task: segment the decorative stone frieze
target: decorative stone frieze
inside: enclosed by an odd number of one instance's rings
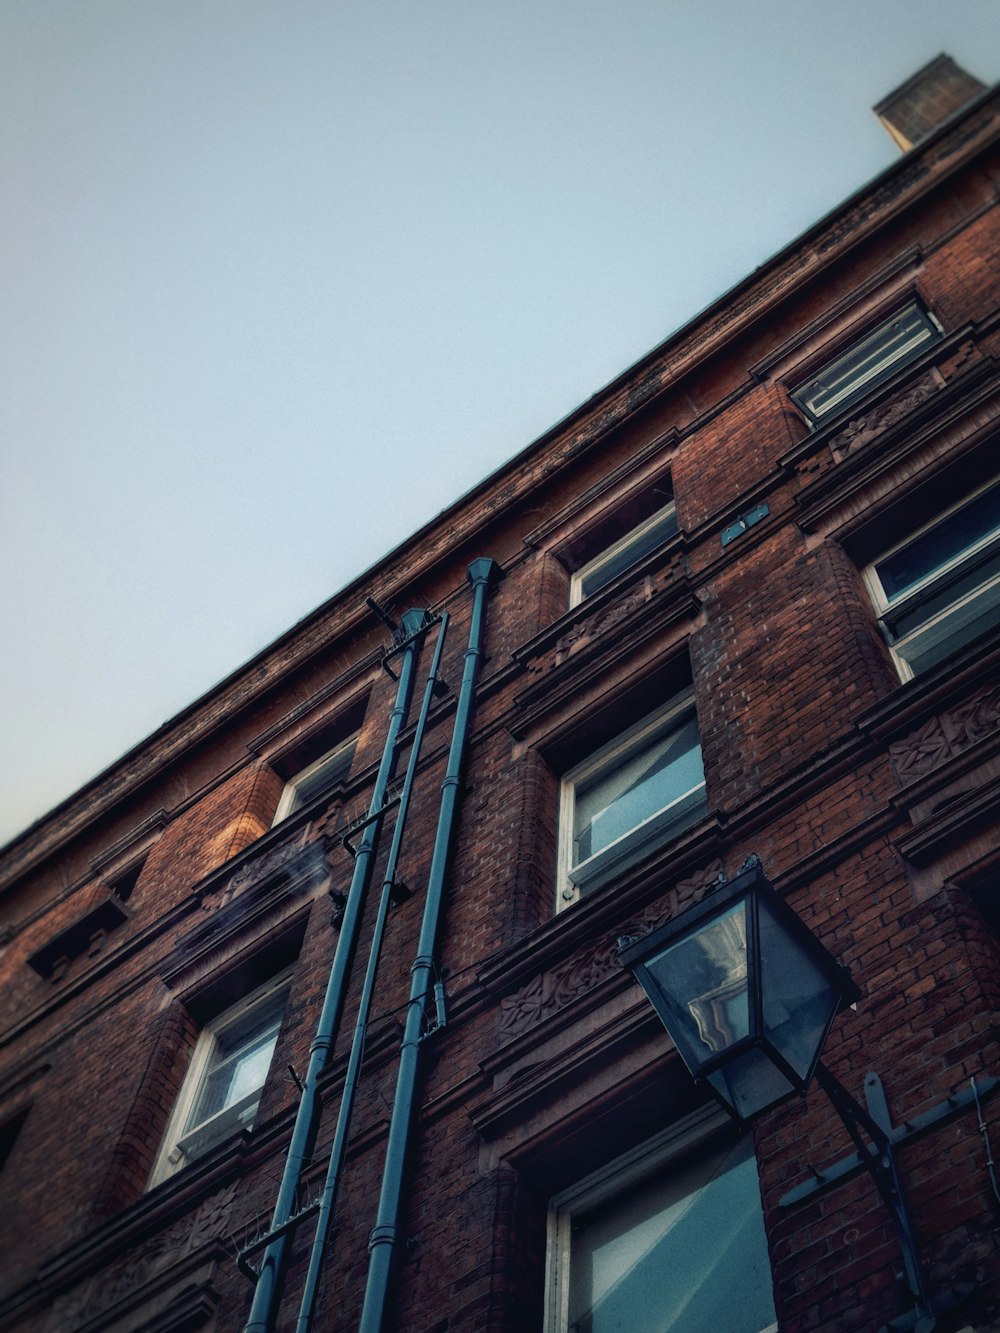
[[[235,1182],[203,1201],[194,1214],[177,1222],[126,1253],[123,1257],[53,1301],[44,1333],[67,1333],[82,1328],[106,1312],[110,1313],[164,1273],[205,1246],[217,1241],[226,1229],[237,1188]]]
[[[306,826],[296,832],[295,836],[272,847],[264,854],[249,859],[232,875],[226,880],[219,905],[224,906],[241,895],[248,886],[254,885],[258,887],[279,873],[285,873],[297,880],[312,874],[319,865],[325,869],[323,850],[318,844],[308,844],[309,828]]]
[[[941,376],[933,368],[911,384],[902,392],[879,404],[863,415],[853,419],[837,434],[830,439],[830,449],[834,460],[839,462],[861,448],[884,431],[901,420],[940,389],[942,385]]]
[[[554,665],[558,666],[575,652],[619,624],[648,600],[648,595],[644,587],[615,603],[596,615],[576,622],[558,641],[555,647]]]
[[[954,708],[934,715],[901,739],[889,745],[889,754],[895,773],[904,786],[924,776],[986,736],[1000,729],[1000,685],[982,689]]]
[[[516,993],[503,999],[500,1008],[500,1034],[507,1038],[519,1035],[593,989],[618,969],[618,937],[623,934],[640,937],[699,899],[724,874],[722,862],[716,860],[675,885],[672,891],[659,899],[638,916],[622,923],[596,944],[579,950],[560,966],[535,977]]]

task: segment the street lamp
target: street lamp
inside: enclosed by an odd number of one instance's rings
[[[848,970],[833,957],[768,882],[758,857],[750,856],[732,881],[720,881],[703,901],[643,937],[620,937],[620,959],[642,986],[693,1077],[705,1083],[734,1117],[745,1122],[796,1094],[804,1096],[814,1075],[832,1102],[857,1149],[857,1158],[818,1175],[821,1186],[846,1177],[852,1165],[866,1167],[891,1214],[900,1240],[913,1310],[890,1324],[890,1329],[930,1333],[936,1326],[935,1316],[969,1294],[971,1287],[957,1288],[931,1300],[927,1291],[899,1175],[895,1147],[970,1103],[962,1094],[898,1130],[892,1127],[882,1104],[879,1124],[819,1061],[834,1016],[860,996]]]
[[[840,966],[768,882],[758,859],[753,857],[733,880],[720,886],[702,902],[638,941],[620,939],[621,959],[643,987],[694,1078],[705,1081],[732,1114],[745,1121],[793,1095],[806,1093],[834,1016],[860,995],[846,968]]]

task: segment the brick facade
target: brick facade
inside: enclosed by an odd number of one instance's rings
[[[897,1126],[997,1073],[1000,778],[1000,638],[994,609],[959,646],[903,682],[873,606],[870,562],[1000,475],[1000,94],[987,93],[520,456],[0,854],[6,1025],[0,1056],[0,1186],[6,1235],[0,1254],[0,1325],[14,1333],[240,1330],[248,1317],[253,1284],[234,1257],[269,1222],[355,864],[343,836],[367,812],[397,687],[389,632],[365,604],[372,595],[397,618],[410,606],[450,617],[439,692],[431,706],[397,874],[408,891],[390,913],[314,1327],[334,1333],[358,1328],[396,1084],[399,1049],[473,607],[466,567],[487,554],[504,573],[487,602],[486,636],[433,969],[446,994],[447,1024],[425,1038],[387,1327],[399,1333],[563,1333],[546,1261],[551,1200],[707,1105],[619,958],[616,941],[673,919],[756,853],[779,891],[854,976],[862,998],[835,1022],[823,1060],[859,1099],[866,1070],[878,1071]],[[830,1105],[816,1089],[765,1114],[752,1128],[778,1324],[783,1333],[847,1333],[878,1328],[911,1308],[896,1276],[902,1261],[887,1211],[863,1172],[790,1205],[783,1197],[852,1149]],[[574,891],[558,874],[564,780],[670,699],[691,697],[706,780],[704,805]],[[974,1107],[906,1142],[899,1159],[930,1292],[969,1285],[940,1330],[1000,1328],[999,1210]],[[148,1185],[199,1051],[259,985],[290,970],[280,1029],[256,1113]],[[320,1191],[334,1131],[399,791],[438,623],[428,630],[333,1050],[319,1081],[322,1110],[300,1200]],[[788,395],[912,301],[933,321],[933,341],[813,424]],[[678,530],[571,607],[571,578],[672,496]],[[356,733],[349,774],[271,827],[286,781]],[[294,1329],[313,1223],[291,1232],[276,1329]],[[1000,1144],[1000,1097],[983,1096],[983,1121]]]

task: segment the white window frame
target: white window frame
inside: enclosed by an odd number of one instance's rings
[[[639,546],[650,531],[668,519],[674,519],[673,531],[663,538],[665,542],[677,532],[675,503],[671,500],[655,511],[652,515],[595,556],[572,574],[570,588],[570,608],[574,607],[586,599],[583,589],[585,581],[604,566],[628,551],[630,547]],[[637,555],[632,564],[643,556]]]
[[[577,864],[573,860],[574,825],[577,787],[605,771],[612,771],[646,745],[651,745],[662,736],[683,726],[696,714],[693,690],[688,689],[625,730],[566,773],[562,778],[560,800],[557,911],[576,903],[583,892],[596,888],[619,870],[636,860],[655,843],[694,822],[705,812],[705,784],[703,774],[701,782],[676,797],[604,848]]]
[[[894,600],[886,595],[877,566],[920,539],[940,524],[987,492],[1000,486],[1000,478],[994,478],[939,514],[879,555],[861,571],[900,679],[905,682],[918,675],[907,655],[922,640],[933,644],[955,639],[953,651],[976,636],[962,638],[962,627],[969,622],[962,615],[971,612],[978,602],[1000,606],[1000,573],[985,577],[981,583],[938,610],[929,614],[926,620],[902,634],[897,634],[892,623],[904,616],[918,612],[921,603],[946,589],[948,583],[980,559],[1000,550],[1000,528],[993,530],[967,549],[943,563]]]
[[[306,802],[299,799],[300,790],[326,767],[333,767],[349,749],[348,767],[344,775],[348,774],[359,735],[354,734],[324,753],[312,763],[297,773],[286,782],[272,821],[272,827],[281,822]]]
[[[201,1134],[215,1121],[215,1132],[209,1131],[211,1139],[205,1150],[238,1130],[252,1127],[266,1081],[242,1102],[231,1105],[193,1126],[187,1126],[187,1121],[202,1088],[221,1035],[230,1027],[245,1020],[255,1008],[267,1006],[282,990],[287,998],[292,972],[288,968],[207,1023],[198,1037],[187,1072],[169,1118],[163,1139],[146,1188],[152,1188],[203,1154],[188,1155],[182,1146],[185,1140]]]
[[[709,1136],[731,1127],[732,1121],[718,1106],[708,1105],[678,1121],[648,1141],[590,1174],[550,1200],[547,1223],[544,1333],[568,1333],[573,1219],[582,1210],[589,1211],[616,1198],[630,1187],[701,1146]],[[777,1333],[777,1323],[772,1323],[759,1333]]]
[[[834,415],[843,407],[857,400],[886,379],[891,373],[912,361],[926,348],[938,340],[942,333],[941,325],[918,300],[911,300],[864,335],[850,343],[824,364],[791,392],[790,397],[813,425]],[[870,343],[876,350],[874,358],[817,407],[816,400],[829,391],[822,385],[837,375],[842,364],[862,353]],[[905,317],[913,317],[914,329],[906,342],[878,357],[877,349],[879,341],[886,342],[893,326]]]

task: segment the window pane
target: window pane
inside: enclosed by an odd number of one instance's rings
[[[706,1075],[706,1079],[729,1105],[733,1106],[740,1117],[748,1119],[762,1109],[793,1093],[796,1087],[759,1048],[751,1047],[718,1069]]]
[[[891,603],[926,578],[992,535],[1000,533],[1000,486],[995,486],[949,516],[919,537],[875,566],[887,600]]]
[[[277,1038],[276,1028],[259,1042],[215,1066],[207,1073],[187,1128],[192,1128],[263,1087]]]
[[[871,571],[887,604],[879,610],[883,631],[904,680],[926,671],[997,625],[1000,608],[1000,485],[994,483],[897,550],[872,563]]]
[[[789,933],[766,900],[758,900],[761,974],[766,979],[763,988],[763,1020],[765,1034],[781,1052],[801,1079],[805,1078],[822,1043],[824,1035],[837,1009],[838,1001],[828,976],[809,952]]]
[[[1000,614],[1000,579],[995,578],[978,590],[975,595],[964,598],[949,613],[936,616],[895,644],[895,652],[907,662],[915,675],[926,670],[997,625]]]
[[[878,327],[826,366],[823,371],[799,389],[793,396],[815,418],[828,413],[859,393],[892,368],[915,356],[920,349],[937,338],[938,331],[917,304],[913,304]]]
[[[671,1007],[671,1031],[676,1037],[682,1057],[693,1071],[708,1058],[747,1036],[749,1032],[749,1012],[747,966],[746,901],[742,900],[695,934],[669,946],[647,964],[652,975],[662,977],[664,1000]]]
[[[925,588],[922,596],[909,604],[899,603],[900,610],[888,609],[883,618],[890,631],[890,638],[903,638],[944,612],[949,620],[953,617],[962,618],[963,612],[958,603],[965,601],[976,603],[982,601],[982,590],[990,583],[1000,578],[1000,548],[978,552],[966,561],[952,567],[949,573]],[[991,595],[987,598],[992,603],[996,598]]]
[[[589,597],[612,581],[619,574],[654,550],[677,531],[675,507],[671,503],[663,512],[641,526],[603,556],[599,556],[580,574],[580,598]]]
[[[697,721],[692,718],[651,742],[603,773],[577,785],[575,796],[573,865],[593,855],[703,783],[703,775]]]
[[[293,795],[284,812],[286,815],[298,809],[348,777],[353,758],[355,743],[354,739],[347,744],[339,746],[292,779]]]
[[[757,1333],[775,1320],[753,1145],[747,1136],[736,1143],[709,1147],[629,1188],[611,1202],[573,1219],[570,1268],[569,1329],[584,1333]]]
[[[249,1015],[240,1023],[222,1031],[218,1037],[186,1125],[186,1131],[193,1128],[263,1088],[276,1044],[286,992],[282,992],[269,1003]]]

